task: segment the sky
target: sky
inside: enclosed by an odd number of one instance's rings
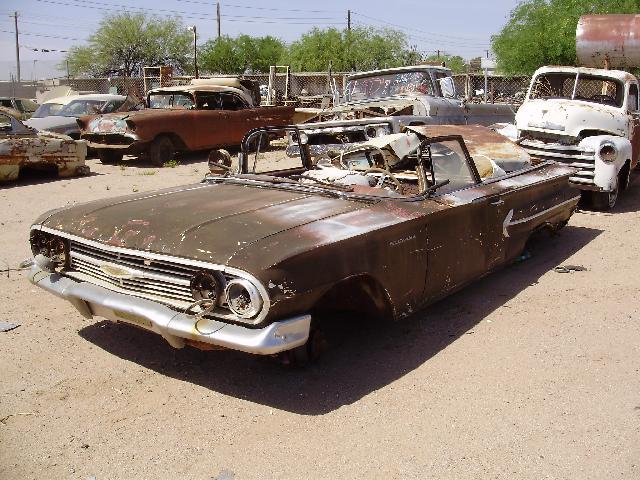
[[[315,26],[322,28],[346,28],[347,10],[351,10],[352,26],[388,27],[403,31],[408,37],[410,45],[415,45],[419,51],[430,54],[439,50],[443,53],[461,56],[466,59],[485,55],[490,48],[491,35],[498,33],[506,22],[510,11],[517,5],[518,0],[495,0],[488,2],[453,0],[330,0],[317,1],[301,0],[296,2],[289,0],[220,0],[222,35],[271,35],[290,43]],[[74,45],[82,45],[95,29],[105,15],[129,11],[172,17],[181,17],[184,25],[197,25],[198,44],[216,36],[216,0],[140,0],[133,2],[125,0],[1,0],[0,5],[0,80],[8,80],[16,70],[14,11],[18,12],[18,22],[22,80],[29,80],[64,76],[66,72],[56,69],[65,57],[63,51]],[[59,51],[42,52],[43,49]]]

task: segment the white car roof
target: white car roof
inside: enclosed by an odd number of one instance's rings
[[[75,100],[96,100],[100,101],[121,100],[125,100],[126,96],[121,95],[109,94],[86,94],[82,95],[72,95],[54,98],[43,102],[43,104],[55,104],[66,105],[71,102]]]
[[[619,70],[611,70],[583,67],[561,66],[543,66],[536,70],[533,77],[543,73],[579,73],[585,75],[594,75],[596,76],[613,78],[623,82],[627,81],[634,80],[634,76],[627,72]]]

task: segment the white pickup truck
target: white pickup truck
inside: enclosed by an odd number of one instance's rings
[[[640,141],[640,121],[638,79],[625,71],[579,67],[557,66],[547,66],[539,69],[534,73],[525,101],[516,114],[517,141],[534,159],[545,160],[550,159],[576,167],[578,171],[569,179],[572,185],[582,190],[584,196],[588,196],[593,208],[606,211],[615,205],[619,191],[627,188],[631,170],[637,166]]]

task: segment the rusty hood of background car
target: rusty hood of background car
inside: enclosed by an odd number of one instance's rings
[[[159,113],[164,118],[168,115],[179,118],[192,115],[194,110],[162,109],[143,109],[143,110],[124,112],[117,112],[99,115],[81,117],[78,122],[83,133],[121,133],[125,131],[127,127],[124,121],[158,117]]]
[[[374,204],[362,201],[337,198],[306,192],[219,183],[203,183],[165,190],[80,204],[43,215],[36,223],[84,239],[123,248],[146,251],[193,259],[224,265],[239,251],[264,239],[282,233],[282,247],[290,250],[303,244],[310,248],[319,238],[303,238],[310,225],[327,220],[332,224],[345,224],[338,234],[358,235],[380,227],[380,221],[387,223],[402,221],[395,211],[382,216],[377,220],[371,218],[376,214],[361,215],[361,210],[369,210]],[[332,241],[337,229],[326,233],[325,241]],[[342,223],[339,217],[346,217]]]

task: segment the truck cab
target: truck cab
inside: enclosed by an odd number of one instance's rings
[[[513,123],[515,115],[513,108],[505,104],[468,104],[458,95],[450,70],[444,66],[418,65],[363,72],[351,75],[346,80],[342,103],[320,113],[313,123],[307,124],[301,130],[310,146],[317,145],[320,150],[326,150],[329,145],[338,145],[341,149],[350,148],[351,144],[368,141],[377,136],[401,132],[408,126],[426,125],[477,124],[487,126],[501,122]]]
[[[555,66],[544,66],[534,73],[526,98],[516,115],[517,140],[535,160],[553,160],[573,166],[579,170],[569,179],[572,185],[582,190],[595,209],[603,210],[612,209],[617,200],[619,191],[628,188],[630,171],[637,166],[640,137],[639,87],[637,78],[625,71],[581,67]]]

